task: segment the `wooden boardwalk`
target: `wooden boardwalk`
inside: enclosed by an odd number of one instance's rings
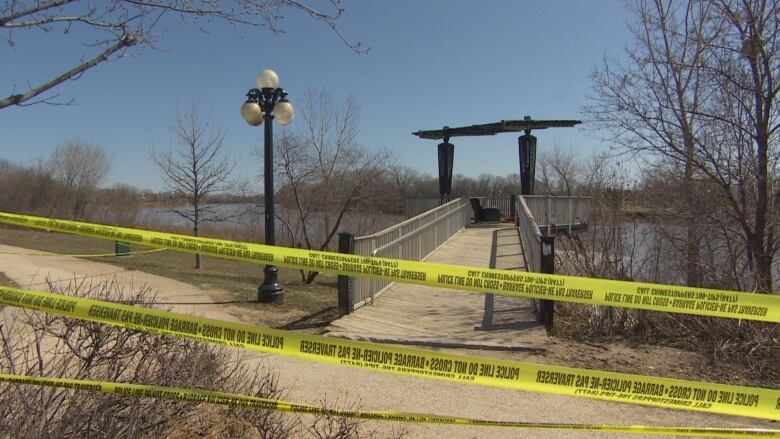
[[[489,321],[483,321],[485,305],[490,296],[449,289],[394,283],[371,305],[363,306],[353,313],[335,321],[329,327],[326,335],[361,340],[369,340],[394,343],[452,347],[467,347],[487,349],[542,349],[547,337],[543,327],[537,324],[528,299],[494,296],[492,326]],[[494,227],[477,227],[462,230],[428,257],[425,261],[490,268],[492,260],[497,268],[525,271],[522,248],[516,230],[505,225]]]

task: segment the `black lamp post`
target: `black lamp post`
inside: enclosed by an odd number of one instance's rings
[[[278,87],[278,76],[273,70],[265,69],[257,77],[258,88],[251,89],[247,94],[247,100],[241,108],[241,114],[249,125],[257,126],[265,122],[264,137],[264,201],[265,245],[275,245],[275,216],[273,166],[273,119],[284,125],[289,124],[293,118],[293,105],[286,99],[287,94],[283,89]],[[267,264],[264,269],[264,281],[258,289],[258,301],[264,303],[280,303],[284,301],[284,289],[278,281],[278,268]]]

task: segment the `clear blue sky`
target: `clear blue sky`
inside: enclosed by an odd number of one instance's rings
[[[385,147],[395,150],[399,163],[436,175],[436,141],[417,139],[412,131],[518,119],[527,114],[539,119],[583,119],[580,111],[590,87],[589,71],[606,55],[620,57],[628,39],[628,14],[620,1],[541,0],[427,1],[343,1],[346,11],[338,26],[347,37],[372,48],[364,58],[349,50],[328,27],[297,11],[287,10],[281,26],[286,32],[277,36],[264,29],[242,29],[243,38],[226,26],[211,26],[208,34],[192,29],[178,30],[161,41],[159,50],[145,49],[140,56],[107,62],[59,88],[61,101],[75,98],[74,106],[36,106],[0,109],[0,157],[23,164],[48,155],[58,144],[73,137],[103,145],[114,158],[108,184],[119,182],[152,189],[162,189],[162,182],[148,155],[149,148],[167,146],[173,139],[171,131],[178,102],[185,105],[195,97],[202,110],[227,131],[226,149],[241,161],[239,173],[255,179],[262,164],[249,151],[262,141],[262,129],[247,126],[238,112],[248,89],[255,86],[255,75],[263,68],[275,68],[293,104],[307,88],[326,87],[337,99],[351,93],[361,106],[360,141],[369,147]],[[88,52],[74,41],[57,34],[30,36],[18,31],[15,49],[0,44],[0,92],[5,97],[15,84],[20,89],[45,79]],[[503,175],[518,172],[517,135],[505,134],[497,136],[455,139],[455,173],[474,176],[484,173]],[[556,143],[582,151],[586,155],[604,147],[587,129],[578,128],[535,131],[542,151]]]

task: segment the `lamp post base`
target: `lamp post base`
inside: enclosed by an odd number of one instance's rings
[[[278,268],[268,265],[264,269],[264,280],[258,289],[257,295],[259,303],[284,303],[284,289],[278,281]]]

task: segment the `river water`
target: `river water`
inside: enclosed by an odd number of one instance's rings
[[[224,229],[228,231],[253,230],[261,230],[264,226],[264,206],[260,204],[243,203],[241,204],[215,204],[203,206],[205,211],[201,216],[202,224],[210,224],[214,227]],[[404,220],[403,216],[378,213],[370,213],[355,211],[349,211],[344,216],[338,232],[349,232],[359,236],[374,233]],[[192,215],[192,208],[182,207],[151,207],[140,209],[138,216],[139,224],[167,224],[179,227],[191,227],[191,222],[175,211],[179,210],[188,215]],[[275,223],[278,237],[284,228],[283,222],[289,223],[293,228],[298,224],[300,216],[296,210],[277,205],[275,214],[283,219],[277,218]],[[310,233],[314,235],[323,233],[324,224],[324,214],[309,214],[309,220]],[[213,222],[214,218],[220,221]]]
[[[582,238],[595,264],[608,264],[614,268],[608,271],[623,273],[627,277],[640,281],[655,282],[681,285],[686,283],[686,273],[685,246],[687,231],[684,226],[666,225],[660,226],[652,223],[636,221],[623,223],[619,233],[614,227],[601,227],[592,225]],[[743,260],[737,273],[731,272],[733,263],[729,254],[729,247],[721,235],[703,233],[700,249],[704,277],[711,279],[726,279],[733,276],[746,277]],[[780,289],[780,255],[773,263],[774,290],[776,294]],[[558,242],[569,238],[561,237],[556,242],[556,253],[560,251],[567,252],[572,250],[570,243]],[[738,248],[745,245],[733,236],[732,248]]]

